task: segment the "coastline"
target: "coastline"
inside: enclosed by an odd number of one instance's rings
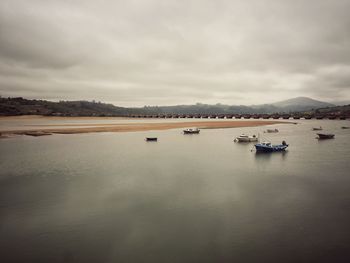
[[[109,132],[135,132],[139,131],[162,130],[196,127],[200,129],[216,129],[229,128],[250,127],[263,126],[277,124],[292,124],[292,122],[283,121],[249,120],[213,120],[209,121],[207,120],[203,121],[197,120],[199,121],[163,122],[144,122],[122,123],[81,123],[73,124],[69,123],[65,124],[60,123],[56,124],[33,125],[31,128],[23,129],[13,129],[0,131],[2,137],[6,137],[18,135],[41,136],[55,134],[75,134],[86,133]],[[78,120],[107,120],[107,118],[72,117],[71,119]],[[43,120],[57,120],[59,117],[34,116],[34,118],[39,118]],[[30,120],[33,116],[23,116],[19,117],[8,117],[8,119],[16,119],[18,120],[23,119]],[[7,117],[2,117],[0,121],[6,119]],[[64,117],[65,121],[70,118]]]

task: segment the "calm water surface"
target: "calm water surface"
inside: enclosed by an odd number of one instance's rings
[[[105,133],[70,135],[58,135],[43,137],[22,137],[0,140],[0,262],[350,262],[350,130],[341,130],[340,126],[350,126],[349,121],[312,121],[299,121],[299,125],[273,125],[281,131],[277,134],[262,134],[274,143],[279,143],[284,139],[291,145],[286,153],[260,154],[251,151],[253,144],[238,144],[233,142],[234,137],[242,133],[261,133],[266,127],[202,130],[200,135],[184,136],[180,130],[122,133]],[[321,126],[327,131],[336,133],[334,140],[317,141],[311,127]],[[144,142],[144,136],[158,136],[158,143]]]

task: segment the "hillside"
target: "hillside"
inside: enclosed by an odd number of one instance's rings
[[[298,97],[290,99],[270,104],[280,109],[285,112],[305,111],[315,109],[329,107],[336,106],[333,104],[316,100],[306,97]]]
[[[125,108],[115,106],[111,104],[107,104],[98,102],[76,101],[66,101],[54,102],[42,100],[30,100],[19,97],[20,98],[0,98],[0,115],[41,115],[64,116],[119,116],[133,113],[131,111]]]
[[[322,108],[316,109],[305,113],[310,113],[314,115],[330,115],[339,116],[341,115],[350,116],[350,103],[349,105],[337,106]]]
[[[154,115],[159,114],[261,114],[284,113],[311,111],[320,108],[332,107],[335,105],[328,103],[319,101],[304,97],[300,97],[270,104],[246,106],[242,105],[227,105],[219,104],[211,105],[198,103],[194,105],[158,106],[147,106],[139,108],[132,108],[118,107],[114,105],[94,101],[90,102],[86,101],[62,101],[56,102],[41,100],[32,100],[21,98],[0,98],[0,115],[6,116],[9,115],[31,115],[68,116],[128,116],[134,114]]]

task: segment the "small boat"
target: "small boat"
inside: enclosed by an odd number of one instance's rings
[[[321,125],[320,127],[313,127],[312,130],[316,131],[321,130],[322,130],[322,129]]]
[[[242,134],[236,138],[235,139],[234,141],[239,142],[256,142],[258,141],[258,137],[255,135],[250,136],[245,134]]]
[[[256,151],[259,152],[274,152],[285,151],[286,149],[289,145],[284,141],[282,141],[282,144],[276,145],[272,145],[271,142],[264,142],[256,144],[255,145]]]
[[[348,126],[342,126],[341,129],[350,129],[350,127]]]
[[[318,137],[318,139],[332,139],[336,136],[333,134],[325,134],[317,133]]]
[[[201,131],[197,128],[193,129],[191,128],[190,128],[183,130],[183,133],[186,134],[199,134],[200,132]]]
[[[280,131],[277,129],[267,129],[266,132],[269,133],[276,133]]]
[[[157,141],[157,137],[146,137],[146,141]]]

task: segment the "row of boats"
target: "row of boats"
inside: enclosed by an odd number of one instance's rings
[[[288,147],[289,145],[283,140],[281,144],[274,145],[267,141],[259,143],[254,144],[257,152],[270,152],[285,151]],[[259,142],[259,138],[255,135],[251,135],[241,134],[241,135],[237,137],[234,141],[239,142]],[[335,138],[335,134],[329,133],[317,133],[317,139],[321,140],[326,139],[331,139]],[[263,132],[266,133],[264,132],[270,133],[274,133],[279,132],[278,129],[269,129]],[[321,126],[319,127],[313,127],[312,130],[315,131],[319,131],[323,130]],[[342,129],[350,129],[350,127],[344,126],[343,125]]]
[[[329,133],[317,133],[318,139],[333,139],[335,136],[335,134]],[[312,130],[315,131],[321,131],[324,129],[321,126],[319,127],[313,127]],[[350,129],[350,127],[348,126],[342,126],[341,129]]]
[[[257,152],[275,152],[284,151],[288,148],[289,144],[288,144],[283,140],[281,144],[272,144],[271,142],[267,141],[259,142],[260,141],[259,137],[255,135],[251,135],[241,134],[241,135],[235,138],[234,141],[237,142],[257,142],[254,146]],[[335,136],[335,134],[325,133],[317,133],[318,139],[333,139]],[[191,128],[183,130],[183,134],[198,134],[200,133],[200,129],[196,128],[192,129],[193,128]],[[280,131],[277,129],[268,129],[263,133],[276,133]],[[159,139],[156,137],[146,137],[146,141],[156,141]],[[319,131],[323,130],[321,126],[319,127],[313,127],[312,130],[315,131]],[[344,126],[343,125],[342,129],[350,129],[350,127]]]
[[[284,141],[283,140],[281,144],[274,145],[270,142],[266,141],[264,141],[260,143],[257,143],[254,145],[257,152],[272,152],[285,151],[288,147],[289,145]],[[242,134],[236,138],[235,139],[234,141],[239,142],[259,142],[259,137],[255,135],[250,135]],[[278,130],[276,129],[277,131],[274,132],[278,132]]]
[[[270,152],[285,151],[288,147],[289,145],[284,141],[283,140],[281,144],[272,145],[271,142],[265,141],[263,142],[254,144],[257,152]],[[234,141],[239,142],[259,142],[259,138],[255,135],[251,135],[241,134],[241,135],[237,137]],[[317,133],[317,139],[321,140],[328,139],[333,139],[335,138],[335,134],[329,133]],[[277,129],[268,129],[263,133],[276,133],[280,131]],[[320,126],[321,127],[313,127],[312,130],[315,131],[320,131],[324,129]],[[350,129],[350,127],[346,126],[342,126],[341,129]]]
[[[265,141],[260,143],[255,144],[256,151],[259,152],[269,152],[284,151],[289,145],[284,141],[282,141],[282,143],[278,145],[274,145],[269,142]],[[258,142],[259,138],[255,135],[250,136],[248,135],[242,134],[235,139],[235,141],[240,142]],[[187,129],[183,130],[183,134],[198,134],[200,133],[200,129],[196,128],[194,129]],[[156,141],[159,139],[156,137],[146,137],[146,141]],[[278,130],[276,129],[269,129],[265,132],[278,132]]]

